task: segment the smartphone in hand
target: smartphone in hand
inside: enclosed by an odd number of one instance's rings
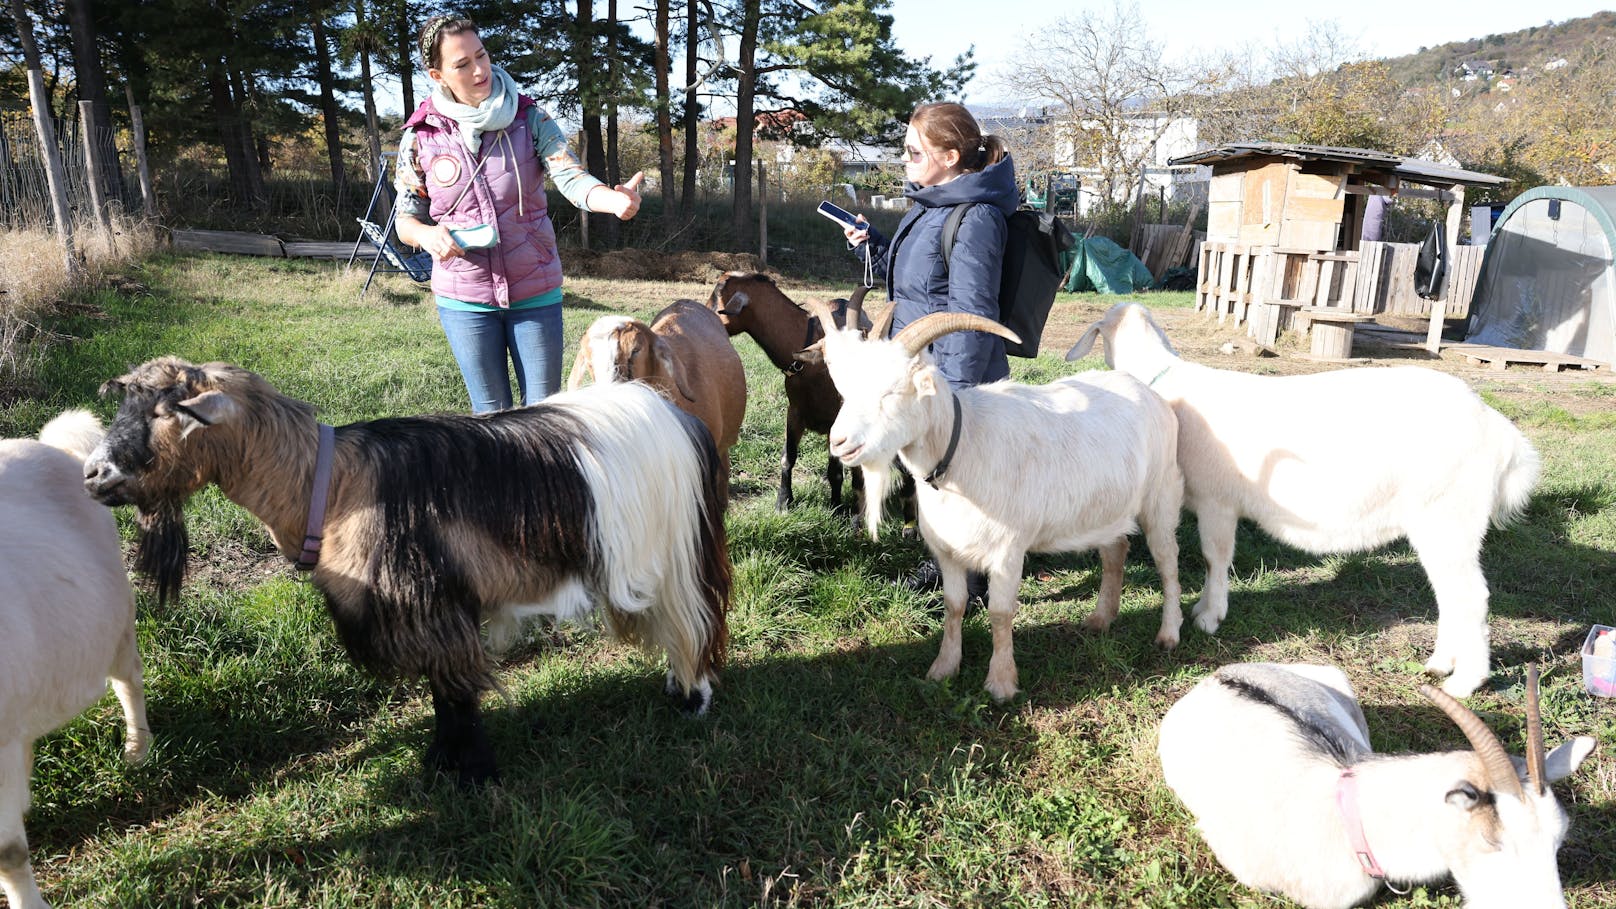
[[[860,230],[869,228],[868,222],[860,221],[855,215],[828,201],[822,201],[819,205],[817,211],[822,215],[836,222],[844,227]]]

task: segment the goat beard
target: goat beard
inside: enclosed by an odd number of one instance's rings
[[[184,578],[189,552],[188,535],[181,506],[177,504],[162,504],[151,510],[137,509],[137,522],[140,530],[135,564],[136,571],[152,579],[160,605],[177,600]]]
[[[863,475],[864,516],[867,533],[872,541],[879,540],[879,530],[883,514],[884,502],[891,485],[891,477],[892,459],[888,459],[862,464],[854,469],[862,471]]]

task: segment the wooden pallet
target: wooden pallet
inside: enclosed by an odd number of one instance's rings
[[[1537,366],[1547,372],[1558,372],[1564,369],[1578,369],[1592,371],[1605,371],[1610,369],[1610,364],[1595,360],[1547,351],[1534,351],[1469,344],[1453,344],[1444,349],[1461,354],[1472,365],[1485,366],[1490,369],[1501,371],[1512,365],[1524,365]]]

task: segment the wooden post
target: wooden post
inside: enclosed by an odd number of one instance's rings
[[[78,263],[73,242],[73,221],[67,197],[66,176],[51,117],[50,97],[44,81],[40,56],[34,35],[32,18],[22,0],[11,0],[11,10],[26,64],[32,114],[41,152],[46,164],[46,176],[51,198],[56,231],[62,244],[66,273],[71,276],[78,273]]]
[[[758,160],[757,165],[757,177],[759,204],[759,256],[760,268],[767,268],[768,262],[767,227],[767,187],[766,168],[763,160]]]
[[[110,212],[101,178],[103,173],[98,144],[93,126],[94,122],[92,101],[79,101],[82,143],[84,147],[86,179],[92,205],[102,229],[107,232],[109,246],[113,242]]]
[[[135,103],[131,87],[126,83],[125,90],[131,116],[134,147],[137,163],[140,188],[145,216],[154,221],[157,217],[157,206],[146,154],[145,133],[141,108]]]

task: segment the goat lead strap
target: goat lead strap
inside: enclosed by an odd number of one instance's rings
[[[962,428],[962,412],[959,398],[956,394],[951,397],[953,408],[953,419],[949,442],[942,458],[932,470],[924,479],[927,484],[935,487],[937,481],[947,470],[956,451]]]
[[[311,491],[305,537],[302,550],[294,566],[301,571],[311,571],[317,564],[322,546],[324,521],[334,449],[334,427],[320,422],[318,426],[319,437],[314,478]]]
[[[805,350],[814,343],[817,324],[817,317],[809,316],[804,340],[800,349]],[[782,369],[783,374],[788,377],[796,375],[808,365],[802,360],[794,359],[792,363]],[[845,325],[845,313],[848,305],[847,301],[841,301],[836,312],[837,316],[842,316]]]

